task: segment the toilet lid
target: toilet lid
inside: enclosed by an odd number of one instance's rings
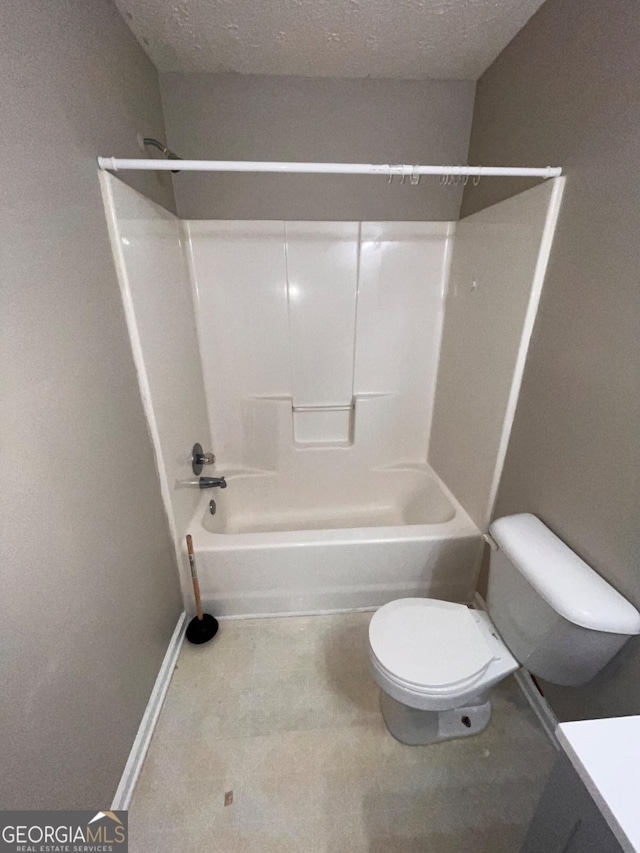
[[[467,606],[433,599],[409,598],[395,601],[381,607],[374,615],[370,623],[369,634],[371,648],[377,659],[388,672],[400,680],[418,687],[445,688],[466,682],[485,671],[494,657]]]

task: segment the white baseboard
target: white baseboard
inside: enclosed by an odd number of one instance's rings
[[[376,611],[382,605],[370,605],[368,606],[312,610],[308,610],[277,612],[254,613],[227,615],[217,615],[216,618],[219,622],[227,621],[257,619],[280,618],[334,615]]]
[[[561,748],[556,736],[555,731],[559,721],[549,704],[536,685],[530,673],[521,666],[513,675],[522,693],[528,702],[554,747],[558,750]],[[481,595],[476,591],[473,600],[473,605],[476,609],[487,611],[486,603]]]
[[[170,641],[139,727],[119,784],[111,807],[112,811],[127,810],[142,768],[157,721],[165,698],[183,641],[187,624],[187,615],[184,611],[179,618]]]

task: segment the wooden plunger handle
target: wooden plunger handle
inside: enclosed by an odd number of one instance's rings
[[[203,613],[201,605],[200,591],[196,568],[194,551],[191,534],[186,534],[187,549],[188,553],[196,607],[197,618],[201,621],[203,618]]]

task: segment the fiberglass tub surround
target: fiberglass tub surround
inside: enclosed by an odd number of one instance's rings
[[[453,224],[447,223],[196,222],[187,223],[208,407],[220,469],[227,476],[229,487],[216,501],[216,515],[211,515],[205,498],[193,522],[199,528],[198,561],[204,568],[203,595],[222,613],[301,611],[377,605],[400,591],[437,591],[448,597],[470,597],[474,588],[479,532],[426,463]]]
[[[201,350],[209,415],[219,463],[228,469],[272,471],[305,475],[304,450],[321,450],[314,464],[321,475],[323,459],[340,458],[340,466],[350,466],[355,473],[402,462],[423,464],[426,460],[441,333],[447,265],[453,227],[452,223],[195,222],[187,222]]]
[[[193,535],[204,602],[216,616],[303,612],[378,606],[401,596],[416,595],[469,602],[475,589],[481,544],[508,435],[564,181],[555,179],[457,223],[437,222],[180,221],[104,172],[103,184],[125,308],[169,518],[173,520],[187,607],[190,601],[184,534]],[[228,489],[190,492],[189,449],[195,440],[216,453],[216,465],[202,473],[227,477]],[[170,415],[179,396],[180,418]]]

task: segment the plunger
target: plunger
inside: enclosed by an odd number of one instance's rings
[[[186,637],[192,644],[202,644],[207,642],[215,636],[218,630],[218,622],[213,616],[207,613],[203,613],[201,604],[200,591],[196,568],[192,539],[191,535],[187,535],[186,539],[195,599],[197,615],[190,622],[186,631]]]

